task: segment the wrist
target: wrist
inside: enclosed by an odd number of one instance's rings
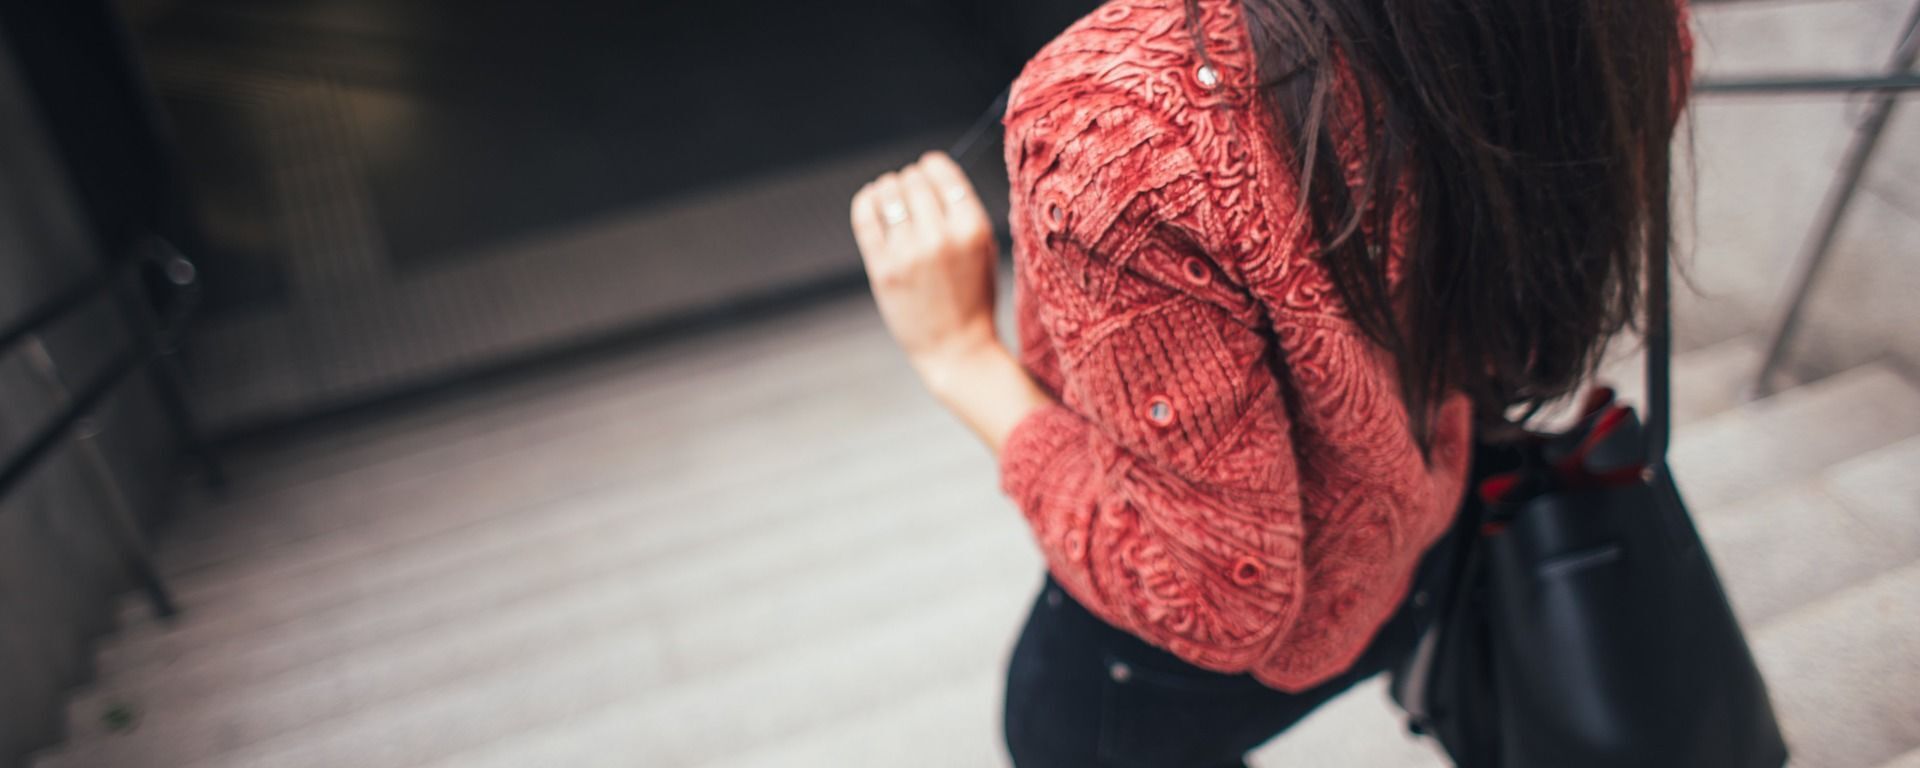
[[[1052,398],[1040,388],[1011,351],[994,336],[983,341],[963,346],[949,347],[944,351],[915,359],[915,366],[927,387],[939,402],[962,420],[998,455],[1016,425],[1035,409],[1052,402]]]
[[[970,334],[910,358],[910,362],[930,391],[942,401],[950,401],[957,395],[967,391],[985,374],[999,367],[1018,364],[1010,353],[990,331],[983,333]]]

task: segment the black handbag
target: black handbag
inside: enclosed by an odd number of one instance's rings
[[[1415,651],[1394,670],[1390,690],[1415,732],[1433,736],[1462,768],[1778,768],[1788,755],[1762,678],[1704,547],[1665,464],[1670,398],[1666,259],[1663,251],[1649,272],[1648,424],[1603,388],[1590,395],[1576,424],[1562,433],[1533,433],[1514,443],[1477,446],[1474,477],[1454,555],[1455,571],[1437,619]]]

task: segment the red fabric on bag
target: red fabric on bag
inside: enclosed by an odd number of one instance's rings
[[[1347,669],[1406,594],[1418,558],[1447,528],[1465,490],[1471,439],[1471,406],[1457,393],[1438,407],[1430,465],[1411,435],[1392,360],[1350,321],[1314,251],[1291,157],[1282,154],[1253,95],[1254,59],[1238,0],[1201,0],[1203,39],[1212,65],[1203,73],[1181,0],[1116,0],[1076,23],[1037,55],[1014,84],[1005,121],[1016,278],[1014,298],[1022,363],[1059,402],[1033,411],[1012,430],[1000,457],[1001,486],[1026,517],[1057,581],[1100,618],[1205,669],[1251,674],[1274,689],[1302,691]],[[1355,136],[1336,134],[1347,157]]]

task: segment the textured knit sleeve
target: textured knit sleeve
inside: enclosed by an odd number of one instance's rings
[[[1008,120],[1008,148],[1017,266],[1060,357],[1060,402],[1037,409],[1015,426],[1000,455],[1001,486],[1028,520],[1053,574],[1074,597],[1103,619],[1200,666],[1222,671],[1243,671],[1260,661],[1289,629],[1299,609],[1301,582],[1301,504],[1287,408],[1272,362],[1272,345],[1255,320],[1260,314],[1204,236],[1216,195],[1164,115],[1127,94],[1067,89],[1053,96],[1032,94]]]

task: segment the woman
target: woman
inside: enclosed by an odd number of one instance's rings
[[[936,152],[863,188],[852,201],[852,223],[883,319],[929,388],[997,453],[1001,485],[1030,523],[1050,571],[1010,663],[1004,727],[1018,766],[1227,766],[1331,697],[1407,655],[1426,623],[1471,468],[1474,437],[1572,391],[1593,368],[1610,337],[1634,320],[1649,238],[1667,236],[1668,143],[1690,69],[1683,7],[1658,0],[1113,0],[1072,26],[1033,58],[1013,87],[1005,120],[1019,354],[1003,347],[993,325],[995,249],[987,216],[958,167]]]

